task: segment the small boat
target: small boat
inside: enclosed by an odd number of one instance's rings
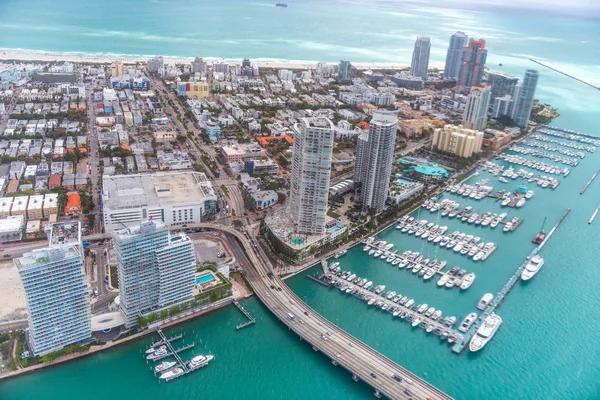
[[[167,355],[168,353],[168,351],[165,346],[161,346],[158,350],[153,353],[149,354],[147,357],[148,360],[154,360],[162,357]]]
[[[418,307],[417,312],[418,313],[422,313],[426,311],[428,307],[428,304],[425,303]]]
[[[516,207],[519,208],[521,207],[526,203],[526,199],[524,198],[522,198],[517,202]]]
[[[426,331],[427,333],[431,333],[434,329],[434,325],[431,324],[427,326]]]
[[[348,250],[344,249],[342,250],[334,256],[336,259],[346,254]]]
[[[460,331],[464,333],[468,331],[469,329],[477,319],[477,314],[475,313],[470,313],[461,323],[458,329]]]
[[[414,319],[412,323],[412,326],[415,327],[421,322],[421,319],[418,317]]]
[[[368,301],[368,305],[372,305],[376,302],[376,298],[370,298]]]
[[[452,277],[450,277],[446,283],[445,286],[447,288],[451,288],[455,286],[456,282],[456,278]]]
[[[371,248],[369,245],[365,245],[362,250],[365,252],[369,251]]]
[[[500,176],[499,181],[504,183],[508,183],[508,180],[503,177],[501,177]]]
[[[431,319],[433,320],[437,320],[442,316],[442,312],[441,310],[437,310],[432,314]]]
[[[489,304],[490,304],[494,297],[492,293],[486,293],[477,304],[477,308],[480,310],[485,310]]]
[[[434,307],[431,307],[426,310],[428,311],[425,311],[424,315],[427,317],[431,317],[435,311],[436,311]]]
[[[408,301],[408,297],[406,296],[404,296],[399,302],[399,304],[403,305]]]
[[[414,299],[410,299],[405,305],[406,308],[411,308],[415,303]]]
[[[475,275],[474,273],[470,273],[466,275],[465,275],[460,286],[461,290],[465,290],[469,288],[471,286],[475,279]]]
[[[456,322],[456,317],[454,316],[451,316],[444,318],[443,323],[447,326],[453,326]]]
[[[447,274],[443,274],[441,278],[438,280],[437,285],[440,286],[440,287],[445,285],[449,279],[449,276]]]
[[[478,261],[486,254],[482,251],[479,251],[473,258],[474,261]]]
[[[162,348],[166,348],[167,347],[163,345],[161,346],[156,347],[152,347],[148,349],[147,349],[145,353],[147,354],[151,354],[157,351]]]

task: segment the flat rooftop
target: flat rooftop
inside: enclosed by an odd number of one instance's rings
[[[49,247],[54,247],[66,245],[81,245],[81,238],[80,221],[74,221],[72,222],[63,222],[51,224],[50,228],[49,237]]]
[[[103,199],[104,207],[112,210],[142,207],[158,207],[169,204],[174,205],[195,204],[204,201],[206,197],[215,196],[216,200],[216,194],[205,174],[201,173],[185,171],[186,172],[162,172],[151,174],[119,175],[111,176],[105,175],[103,179]]]
[[[39,249],[23,254],[23,257],[14,259],[15,264],[20,272],[21,271],[38,266],[74,257],[82,257],[75,246],[61,246],[56,248],[51,248]]]

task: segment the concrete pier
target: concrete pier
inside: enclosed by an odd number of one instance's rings
[[[248,319],[248,321],[244,323],[240,324],[236,326],[236,330],[238,330],[250,325],[254,324],[256,322],[254,318],[249,314],[249,312],[236,301],[232,302]]]
[[[600,168],[596,170],[596,171],[592,176],[587,182],[580,192],[580,195],[583,195],[590,185],[595,179],[600,172]]]

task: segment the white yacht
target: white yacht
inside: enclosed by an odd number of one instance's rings
[[[464,333],[466,333],[473,324],[477,318],[477,314],[475,313],[470,313],[461,323],[458,329],[460,331]]]
[[[188,367],[191,369],[195,369],[206,366],[214,357],[215,356],[209,355],[207,356],[201,355],[195,357],[188,363]]]
[[[461,290],[465,290],[469,288],[472,284],[475,279],[475,274],[473,273],[469,273],[463,277],[462,283],[460,285]]]
[[[469,349],[473,352],[477,351],[484,347],[494,335],[502,323],[502,318],[494,313],[491,313],[485,320],[483,324],[479,328],[476,333],[471,340],[469,345]]]
[[[477,308],[480,310],[485,310],[485,309],[490,303],[493,299],[494,297],[492,293],[486,293],[477,304]]]
[[[445,274],[443,274],[441,278],[438,280],[437,285],[441,287],[442,286],[444,286],[447,282],[449,278],[449,275]]]
[[[168,351],[165,346],[161,346],[160,348],[153,353],[149,354],[147,357],[148,360],[154,360],[164,356],[168,354]]]
[[[535,254],[530,260],[522,272],[521,277],[522,280],[526,281],[532,278],[539,270],[543,266],[544,260],[539,254]]]
[[[165,379],[174,378],[183,374],[184,372],[183,368],[177,367],[171,370],[164,373],[160,376],[160,379]]]
[[[424,303],[426,304],[422,304],[417,310],[417,313],[422,313],[427,310],[428,306],[428,304]]]
[[[410,299],[410,301],[409,299],[407,303],[406,301],[405,307],[408,308],[412,307],[415,303],[414,299]]]
[[[170,368],[171,368],[176,365],[176,362],[171,362],[165,361],[155,367],[154,372],[157,373],[168,370]]]

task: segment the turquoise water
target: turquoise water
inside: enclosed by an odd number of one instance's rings
[[[209,282],[214,280],[215,279],[214,275],[210,274],[208,274],[203,276],[195,278],[195,284],[197,285]]]
[[[330,233],[333,233],[339,230],[340,228],[341,230],[341,227],[336,225],[337,226],[332,227],[326,230]]]
[[[304,243],[304,239],[298,238],[293,238],[292,240],[291,238],[291,243],[295,245],[302,245]]]
[[[479,353],[454,355],[447,344],[333,289],[326,289],[307,280],[304,273],[291,279],[288,284],[313,307],[340,326],[457,399],[600,399],[600,302],[598,256],[600,221],[588,226],[587,221],[600,201],[600,181],[595,182],[582,197],[578,193],[600,164],[600,151],[587,156],[554,191],[531,186],[536,194],[522,209],[506,211],[525,220],[513,234],[441,219],[452,230],[475,233],[498,244],[498,249],[485,263],[474,263],[465,257],[390,229],[380,236],[400,249],[419,250],[476,273],[478,278],[468,291],[438,289],[434,282],[427,282],[353,249],[338,260],[344,268],[444,311],[445,315],[463,316],[472,311],[483,292],[496,292],[532,249],[531,240],[546,216],[548,229],[569,206],[573,210],[542,252],[546,265],[529,283],[519,282],[498,310],[504,322],[494,339]],[[523,11],[477,12],[442,9],[427,4],[291,1],[289,9],[276,9],[269,3],[230,0],[225,8],[215,1],[156,1],[54,2],[7,0],[0,2],[0,47],[33,49],[65,52],[151,54],[335,61],[342,58],[365,62],[409,62],[415,34],[430,34],[433,38],[432,61],[442,62],[448,36],[457,29],[488,39],[489,65],[521,77],[525,68],[535,66],[526,59],[532,55],[580,77],[600,84],[598,19],[560,16]],[[183,400],[203,398],[244,399],[354,399],[373,398],[369,387],[352,381],[347,373],[334,366],[279,324],[255,298],[243,303],[258,322],[237,332],[234,327],[246,318],[232,306],[182,326],[187,341],[194,340],[199,346],[183,356],[211,352],[216,357],[209,367],[165,385],[157,383],[141,354],[149,343],[147,339],[17,379],[0,382],[0,400],[37,398],[55,400],[84,398],[151,399],[175,398]],[[561,115],[553,124],[599,135],[600,93],[552,71],[542,69],[537,97],[559,108]],[[482,211],[499,211],[499,204],[488,199],[477,201],[460,198],[456,201]],[[518,183],[502,184],[492,177],[495,188],[515,188]],[[436,218],[427,212],[422,218]]]

